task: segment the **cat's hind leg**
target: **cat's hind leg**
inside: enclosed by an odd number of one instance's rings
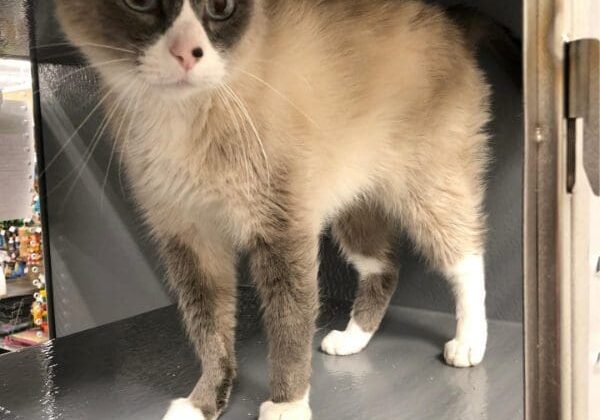
[[[444,358],[449,365],[457,367],[468,367],[478,365],[483,359],[486,348],[487,336],[487,325],[485,311],[485,287],[484,280],[485,274],[483,253],[477,252],[463,255],[456,263],[446,269],[446,273],[451,284],[455,296],[457,324],[455,338],[446,343],[444,350]]]
[[[441,172],[428,184],[414,182],[415,187],[402,200],[402,225],[412,238],[416,246],[434,267],[448,278],[455,299],[457,324],[455,337],[445,345],[444,356],[447,363],[452,366],[459,367],[475,366],[481,362],[484,356],[487,340],[487,327],[485,303],[484,241],[485,237],[485,217],[482,211],[483,187],[477,182],[477,177],[459,169],[445,173]]]
[[[332,331],[322,340],[321,349],[326,353],[332,355],[349,355],[357,353],[365,348],[380,324],[397,285],[397,269],[393,260],[393,233],[389,220],[377,206],[366,203],[359,203],[348,210],[332,224],[332,232],[343,253],[359,274],[358,289],[349,323],[344,331]]]

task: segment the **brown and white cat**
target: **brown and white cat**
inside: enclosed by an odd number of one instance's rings
[[[120,141],[132,190],[146,220],[159,240],[171,287],[176,294],[191,339],[202,362],[203,374],[189,397],[172,403],[165,419],[216,419],[225,409],[236,371],[234,340],[236,293],[235,254],[242,248],[250,253],[252,273],[261,297],[269,343],[271,399],[260,407],[260,420],[310,420],[309,398],[312,342],[318,308],[317,280],[319,236],[329,223],[344,253],[360,274],[360,284],[348,329],[330,332],[321,344],[323,351],[332,355],[349,355],[363,350],[378,327],[397,284],[397,268],[392,256],[392,238],[397,228],[405,231],[430,264],[448,277],[456,298],[457,329],[455,338],[447,343],[443,352],[447,363],[460,368],[479,364],[484,356],[487,336],[484,276],[485,218],[482,211],[487,154],[488,86],[461,29],[440,8],[412,0],[57,0],[58,16],[69,39],[80,48],[102,77],[108,112],[115,115],[114,134]]]

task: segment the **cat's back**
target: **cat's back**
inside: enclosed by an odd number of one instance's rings
[[[381,126],[381,117],[388,121],[412,119],[416,116],[433,113],[459,101],[462,109],[485,108],[488,92],[484,77],[465,41],[463,32],[441,7],[414,0],[269,0],[264,5],[268,21],[265,47],[261,55],[261,74],[270,86],[260,86],[267,94],[259,97],[270,118],[287,110],[297,119],[307,115],[307,126],[321,128],[315,132],[336,133],[337,138],[347,138],[348,130],[357,132],[356,125]],[[282,100],[282,94],[290,101]],[[285,101],[294,103],[291,107]]]
[[[463,32],[441,7],[414,0],[269,0],[264,5],[269,27],[263,63],[270,65],[267,76],[274,85],[288,91],[301,102],[306,102],[305,96],[313,96],[330,109],[335,109],[334,105],[344,103],[344,112],[352,114],[352,102],[356,103],[363,108],[370,103],[382,103],[386,98],[399,92],[410,102],[439,97],[462,85],[479,85],[480,75],[473,53],[467,47]],[[315,107],[307,103],[307,109]],[[335,116],[327,115],[328,120]]]
[[[403,168],[421,156],[432,167],[444,166],[446,160],[458,161],[465,153],[476,153],[485,147],[485,137],[477,135],[488,120],[489,88],[460,27],[449,17],[443,8],[412,0],[274,0],[265,2],[269,29],[262,58],[261,74],[268,84],[256,83],[260,88],[260,109],[270,126],[305,146],[308,158],[298,163],[302,173],[311,173],[316,180],[330,179],[339,191],[355,191],[344,187],[350,182],[354,185],[368,185],[372,179],[391,177],[386,168],[393,168],[394,182],[404,184]],[[463,135],[449,141],[451,132]],[[310,191],[319,187],[311,184]]]
[[[456,24],[441,6],[426,3],[420,0],[269,0],[264,3],[265,12],[271,27],[283,32],[293,33],[298,37],[300,29],[307,35],[320,38],[336,45],[344,40],[361,39],[365,41],[392,41],[391,37],[399,35],[426,37],[416,45],[434,41],[446,44],[462,44],[462,34]],[[313,31],[304,32],[307,28]]]

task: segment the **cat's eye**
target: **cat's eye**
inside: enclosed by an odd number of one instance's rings
[[[206,4],[206,13],[211,19],[221,21],[229,19],[233,14],[235,10],[235,0],[208,0]]]
[[[146,13],[155,10],[158,6],[159,0],[124,0],[124,2],[127,6],[133,10]]]

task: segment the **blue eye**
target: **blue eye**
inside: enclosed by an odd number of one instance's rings
[[[233,14],[235,10],[235,0],[207,0],[206,7],[206,13],[211,19],[219,21],[223,21],[229,19]]]
[[[158,7],[158,0],[124,0],[124,3],[130,8],[138,12],[150,12],[154,10]]]

